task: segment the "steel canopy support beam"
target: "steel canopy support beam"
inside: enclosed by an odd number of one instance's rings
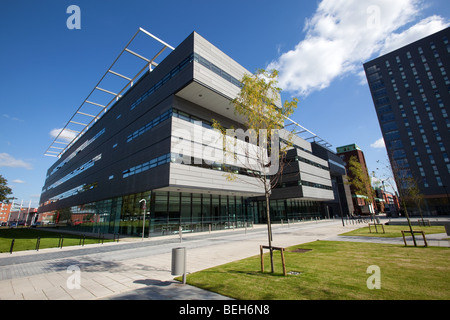
[[[90,104],[98,106],[104,108],[106,108],[106,106],[96,103],[86,100],[85,102]]]
[[[94,88],[96,89],[112,95],[122,97],[118,94],[105,89],[98,87]]]
[[[56,153],[48,150],[56,143],[65,144],[66,146],[58,155],[59,158],[73,143],[79,139],[81,135],[89,129],[91,125],[101,117],[102,113],[105,113],[110,105],[119,100],[124,92],[133,86],[135,80],[141,76],[146,69],[151,69],[152,66],[156,67],[159,65],[154,61],[167,49],[174,50],[174,47],[171,46],[142,28],[139,28],[119,54],[91,92],[90,93],[57,136],[56,136],[51,145],[44,154],[46,155],[55,156],[47,153]],[[131,78],[115,71],[111,70],[125,51],[145,61],[145,65],[135,76]],[[151,60],[133,51],[128,48],[136,37],[141,32],[153,39],[163,46]],[[101,84],[107,74],[111,74],[127,80],[126,85],[117,94],[107,89],[101,88]],[[99,90],[114,96],[109,103],[105,105],[89,101],[89,99],[95,90]],[[61,133],[65,130],[73,132],[78,134],[69,143],[57,141],[59,140]],[[102,109],[96,116],[82,109],[86,102],[87,103],[101,107]],[[77,114],[93,118],[88,124],[82,122],[74,121],[74,118]],[[70,123],[85,126],[81,131],[77,131],[67,128]]]
[[[125,48],[125,51],[143,60],[147,62],[148,62],[152,61],[142,56],[127,48]]]
[[[318,143],[327,148],[331,147],[333,145],[321,138],[314,133],[293,120],[285,116],[285,119],[290,123],[284,126],[287,127],[291,125],[295,125],[296,127],[300,128],[300,130],[296,132],[294,132],[295,135],[307,132],[312,136],[305,138],[301,138],[307,141],[313,139],[313,141]]]
[[[145,32],[144,33],[146,34],[159,42],[165,46],[171,49],[171,50],[175,50],[175,48],[166,43],[152,34],[147,31],[141,27],[140,26],[139,31]]]
[[[133,80],[132,79],[118,73],[111,70],[108,70],[109,73],[113,74],[129,81]]]
[[[91,117],[95,118],[96,116],[89,114],[83,112],[77,111],[78,114],[80,114]],[[85,101],[89,103],[91,102]]]
[[[84,126],[87,126],[87,124],[82,123],[70,120],[72,121],[69,122],[76,124]]]

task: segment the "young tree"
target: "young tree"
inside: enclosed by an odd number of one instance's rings
[[[8,196],[12,194],[12,189],[7,186],[7,181],[1,174],[0,176],[0,202],[7,200],[9,200]]]
[[[241,90],[237,96],[232,102],[234,106],[234,112],[245,120],[246,134],[249,143],[244,143],[235,138],[236,130],[223,128],[218,121],[214,121],[213,127],[225,133],[223,146],[228,159],[232,158],[239,162],[239,166],[246,168],[255,178],[256,183],[264,188],[266,208],[266,215],[268,231],[268,239],[271,262],[271,269],[273,273],[273,261],[272,236],[270,210],[270,195],[281,177],[285,163],[284,159],[288,148],[291,146],[292,132],[283,131],[284,144],[279,142],[280,131],[284,126],[284,121],[295,111],[298,101],[297,97],[284,102],[281,107],[277,106],[279,102],[281,89],[277,85],[278,72],[276,70],[270,71],[260,69],[254,75],[245,74],[241,81]],[[232,180],[240,178],[232,171],[227,171],[227,179]],[[241,149],[235,148],[241,145]]]
[[[424,223],[424,219],[422,211],[422,203],[424,199],[424,195],[422,194],[417,181],[414,176],[411,176],[406,178],[407,185],[409,186],[409,190],[407,192],[407,200],[414,203],[417,208],[422,219],[422,224],[425,225]]]
[[[408,202],[414,202],[418,205],[423,200],[423,196],[420,192],[417,181],[412,175],[410,170],[405,161],[401,160],[396,160],[392,155],[388,165],[386,165],[384,169],[388,170],[388,178],[385,180],[390,183],[391,177],[393,178],[397,187],[399,198],[400,203],[403,208],[405,216],[407,219],[408,226],[412,236],[414,246],[417,246],[416,240],[414,234],[408,212],[407,206]],[[393,185],[390,186],[394,189]],[[421,214],[421,209],[419,209]]]

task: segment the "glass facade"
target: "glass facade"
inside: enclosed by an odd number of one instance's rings
[[[284,199],[280,200],[270,200],[270,207],[271,221],[275,223],[290,220],[304,220],[324,216],[323,211],[322,213],[320,202],[300,199]],[[266,214],[266,201],[256,201],[252,203],[252,207],[257,213],[258,223],[267,223]]]
[[[213,230],[220,230],[250,226],[254,223],[266,223],[266,210],[265,201],[260,201],[240,196],[160,191],[149,191],[71,207],[41,214],[40,222],[55,224],[62,229],[67,229],[82,233],[117,234],[128,236],[142,236],[144,217],[144,207],[140,201],[145,198],[146,202],[144,236],[160,236],[174,234],[178,234],[180,226],[184,232],[199,232]],[[298,199],[289,199],[287,200],[270,200],[271,221],[275,223],[289,219],[301,220],[321,216],[320,202],[302,200]]]

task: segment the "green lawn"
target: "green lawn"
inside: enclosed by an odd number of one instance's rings
[[[67,234],[57,232],[43,231],[38,229],[28,228],[0,228],[0,252],[9,252],[10,250],[12,239],[15,239],[13,251],[35,250],[37,238],[40,237],[40,249],[58,247],[61,234],[64,236],[63,245],[64,247],[69,246],[80,245],[80,239],[83,237],[79,235]],[[86,237],[84,244],[90,244],[99,242],[98,238]],[[112,241],[106,239],[103,242]]]
[[[374,226],[370,226],[370,232],[369,227],[365,227],[361,228],[342,234],[342,236],[360,236],[383,237],[402,237],[401,231],[409,231],[409,226],[405,225],[383,225],[385,233],[384,234],[381,226],[377,225],[378,234],[376,232]],[[424,231],[425,235],[430,234],[441,233],[445,233],[445,226],[412,226],[414,231]],[[407,236],[411,236],[408,233]]]
[[[365,299],[401,300],[418,299],[450,299],[450,275],[449,271],[450,249],[434,247],[408,247],[382,244],[347,242],[317,241],[288,248],[285,253],[287,272],[299,272],[299,274],[283,276],[280,253],[275,250],[275,274],[260,272],[260,256],[256,256],[187,275],[187,283],[237,299],[250,300],[301,300],[306,299],[317,300],[338,299],[354,300]],[[379,266],[381,273],[381,289],[367,289],[367,279],[372,275],[367,273],[367,268],[372,265]],[[268,253],[265,253],[265,270],[270,270]],[[305,252],[292,252],[299,248],[312,250]]]

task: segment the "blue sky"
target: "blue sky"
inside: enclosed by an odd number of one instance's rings
[[[62,128],[96,84],[134,33],[141,27],[175,47],[192,32],[196,31],[249,70],[254,71],[259,68],[274,67],[280,71],[280,85],[283,90],[283,99],[300,98],[299,107],[292,118],[336,147],[353,143],[358,144],[364,151],[370,172],[377,168],[376,160],[386,161],[386,151],[384,147],[375,148],[375,142],[381,138],[381,134],[369,91],[362,70],[362,63],[443,28],[450,23],[450,2],[446,0],[392,0],[253,1],[217,1],[211,0],[155,1],[133,0],[125,1],[45,0],[41,1],[3,0],[0,15],[0,129],[0,174],[7,179],[15,197],[37,206],[47,170],[57,159],[42,155],[53,140],[52,130]],[[66,23],[70,15],[66,11],[69,5],[77,5],[81,10],[81,29],[68,29]]]

